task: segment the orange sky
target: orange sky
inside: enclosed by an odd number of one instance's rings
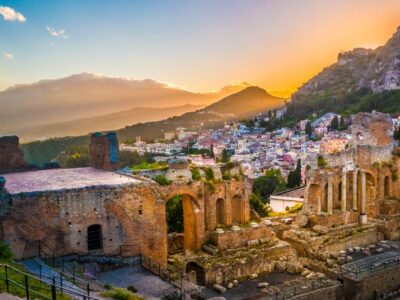
[[[201,92],[218,89],[233,81],[246,81],[272,91],[286,91],[286,95],[336,60],[337,53],[359,47],[374,47],[384,44],[400,24],[400,0],[217,0],[197,0],[105,1],[103,6],[94,0],[81,2],[43,0],[39,2],[5,0],[2,5],[11,7],[26,19],[11,21],[0,18],[0,90],[17,83],[29,83],[44,79],[65,77],[75,73],[89,72],[109,76],[142,79],[148,78],[184,87],[189,90]]]

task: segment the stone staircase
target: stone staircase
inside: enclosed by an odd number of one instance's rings
[[[21,262],[25,267],[28,271],[34,274],[50,285],[54,283],[62,288],[66,290],[66,294],[69,291],[75,293],[84,295],[87,294],[87,290],[83,289],[80,284],[73,283],[73,281],[80,281],[81,284],[85,281],[77,278],[76,279],[71,276],[64,274],[57,270],[50,267],[42,260],[38,258],[33,258],[25,260],[21,261]]]

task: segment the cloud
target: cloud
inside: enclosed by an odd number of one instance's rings
[[[16,11],[12,8],[4,6],[0,6],[0,15],[2,15],[5,21],[12,21],[25,22],[26,20],[26,18],[20,13]]]
[[[62,39],[67,39],[70,37],[65,33],[67,32],[63,29],[57,30],[52,27],[47,26],[47,30],[50,34],[51,35],[55,37],[64,38]]]
[[[8,60],[12,60],[13,58],[13,54],[5,52],[4,51],[3,56],[4,58]]]

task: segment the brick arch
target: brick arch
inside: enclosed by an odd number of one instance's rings
[[[182,201],[184,216],[184,239],[183,246],[184,250],[192,250],[199,249],[201,245],[200,246],[201,238],[200,227],[202,215],[202,206],[198,200],[197,190],[195,187],[187,185],[170,185],[163,195],[162,198],[166,204],[169,200],[175,196],[182,195],[183,197]],[[164,233],[167,235],[167,232]]]
[[[202,207],[199,202],[198,199],[198,194],[195,192],[198,190],[191,186],[186,185],[182,186],[182,185],[177,186],[173,185],[168,188],[168,189],[164,194],[162,198],[163,198],[165,202],[167,202],[172,198],[175,196],[180,195],[185,195],[190,196],[190,197],[193,202],[197,207],[195,208],[199,209]]]
[[[232,223],[240,224],[243,223],[243,200],[241,196],[237,194],[236,194],[232,197],[231,198],[231,207]]]
[[[136,233],[134,224],[132,219],[127,213],[121,205],[116,202],[117,201],[106,199],[104,205],[105,209],[116,217],[121,224],[122,224],[126,237],[124,244],[128,244],[131,245],[136,243],[140,239],[139,238]]]

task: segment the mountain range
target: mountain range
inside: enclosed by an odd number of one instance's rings
[[[143,140],[148,141],[163,137],[165,131],[174,131],[179,127],[183,127],[189,130],[198,130],[218,127],[223,125],[225,122],[236,121],[244,118],[248,118],[260,113],[283,106],[285,100],[271,95],[261,88],[252,86],[224,98],[204,108],[191,112],[187,112],[180,116],[170,117],[164,120],[160,121],[141,123],[124,127],[116,131],[120,141],[129,142],[133,142],[137,136],[141,136]],[[26,158],[30,163],[34,163],[40,165],[55,158],[69,147],[74,146],[87,146],[89,143],[89,135],[82,135],[84,136],[57,138],[49,139],[45,141],[39,141],[23,144],[22,147]]]
[[[33,139],[43,137],[31,134],[36,132],[43,133],[46,137],[46,127],[50,126],[50,137],[88,133],[92,130],[102,130],[107,127],[98,128],[90,126],[79,131],[62,130],[58,133],[54,128],[62,128],[63,125],[77,127],[81,124],[88,124],[88,118],[93,118],[118,113],[122,113],[135,108],[142,108],[153,109],[142,113],[142,117],[125,119],[126,123],[119,122],[110,125],[114,126],[107,129],[114,129],[139,122],[158,120],[205,106],[251,85],[244,82],[237,82],[227,86],[218,91],[205,93],[196,93],[149,79],[141,80],[108,77],[87,73],[82,73],[59,79],[49,80],[44,80],[31,84],[22,84],[13,86],[0,93],[0,135],[11,134],[20,134],[23,139],[26,132],[30,134],[28,138]],[[165,108],[177,107],[181,108],[169,110],[170,114],[166,114]],[[73,125],[64,123],[77,121]],[[188,104],[198,106],[192,108]]]

